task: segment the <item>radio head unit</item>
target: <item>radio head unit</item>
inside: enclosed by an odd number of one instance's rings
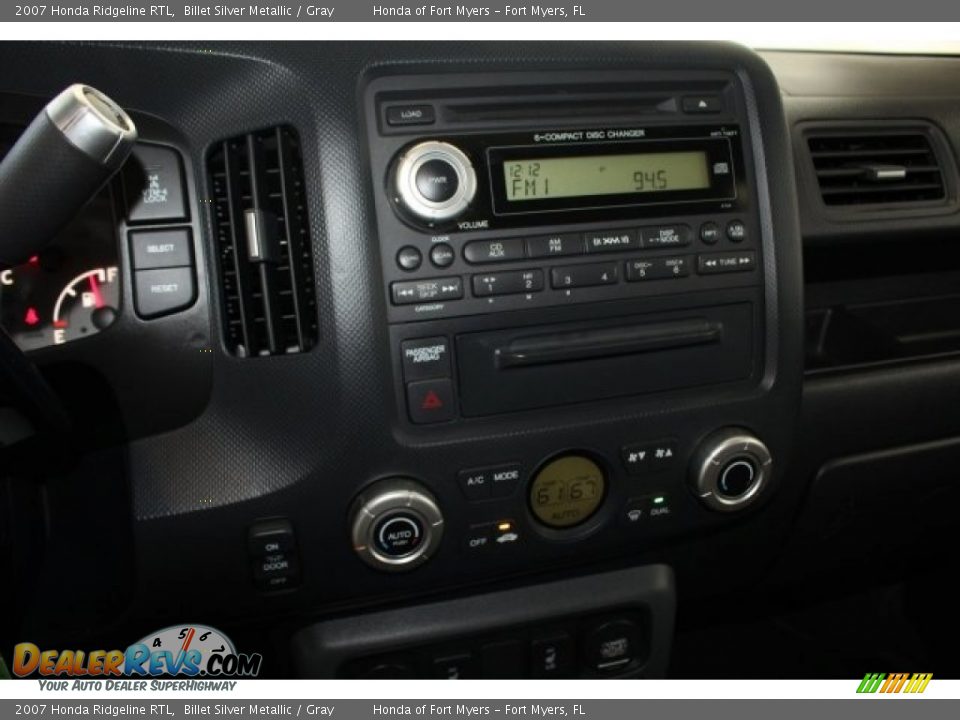
[[[417,140],[397,151],[385,181],[394,206],[403,221],[425,231],[521,228],[556,223],[576,223],[596,219],[653,217],[683,211],[693,212],[737,208],[738,188],[746,179],[737,174],[742,165],[739,126],[731,124],[536,130],[517,132],[431,137]]]
[[[572,82],[558,74],[555,83],[524,85],[520,75],[505,75],[503,85],[481,85],[483,77],[378,78],[367,87],[370,145],[387,310],[403,420],[414,425],[445,425],[516,412],[734,383],[747,387],[762,374],[764,333],[763,249],[747,111],[734,75],[709,73],[679,80],[635,74],[620,84],[606,76]]]

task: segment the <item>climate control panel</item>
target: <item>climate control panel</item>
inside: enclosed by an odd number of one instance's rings
[[[404,478],[392,478],[375,482],[356,499],[351,510],[351,541],[359,558],[376,569],[389,572],[414,570],[444,550],[444,543],[468,562],[503,562],[533,547],[561,549],[570,543],[606,536],[630,543],[667,536],[748,508],[765,496],[772,486],[773,459],[765,444],[746,429],[731,427],[713,432],[691,449],[673,438],[626,444],[614,455],[592,450],[562,450],[533,465],[515,462],[463,469],[432,492],[426,483]],[[440,495],[457,508],[452,516],[469,519],[451,527],[440,508]]]

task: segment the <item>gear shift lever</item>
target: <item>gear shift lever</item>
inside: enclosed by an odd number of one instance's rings
[[[135,125],[123,109],[105,95],[87,85],[75,84],[60,93],[33,120],[0,164],[0,265],[13,266],[26,260],[50,241],[104,185],[125,162],[137,137]]]
[[[125,162],[137,137],[135,125],[124,110],[102,93],[86,85],[75,84],[60,93],[33,120],[0,164],[0,268],[20,264],[43,248],[111,178]],[[62,434],[68,430],[70,421],[62,404],[35,367],[0,328],[0,410],[7,406],[18,409],[34,433]],[[8,421],[0,420],[0,449],[5,453],[10,433],[6,432]]]

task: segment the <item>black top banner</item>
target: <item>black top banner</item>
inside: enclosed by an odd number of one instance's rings
[[[322,0],[320,4],[256,2],[234,0],[152,3],[135,0],[119,3],[66,0],[59,2],[10,2],[3,0],[0,6],[0,22],[359,22],[686,22],[803,21],[862,22],[866,11],[870,21],[947,21],[960,19],[960,4],[949,0],[917,0],[907,3],[890,0],[808,0],[801,4],[774,3],[767,0],[727,0],[721,3],[709,0],[581,0],[577,2],[529,3],[508,4],[497,0],[468,0],[463,3],[428,3],[399,0]]]

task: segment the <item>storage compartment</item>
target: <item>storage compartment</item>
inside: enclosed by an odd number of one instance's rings
[[[834,307],[828,309],[807,311],[807,367],[812,370],[824,368],[859,365],[960,352],[960,294],[907,301]]]
[[[754,312],[751,303],[738,304],[653,315],[630,316],[597,321],[466,334],[456,337],[462,414],[471,417],[698,386],[747,379],[752,372]]]
[[[899,243],[864,246],[823,247],[805,250],[806,302],[806,366],[809,371],[849,368],[960,353],[960,249],[954,240],[915,241],[909,248]]]

